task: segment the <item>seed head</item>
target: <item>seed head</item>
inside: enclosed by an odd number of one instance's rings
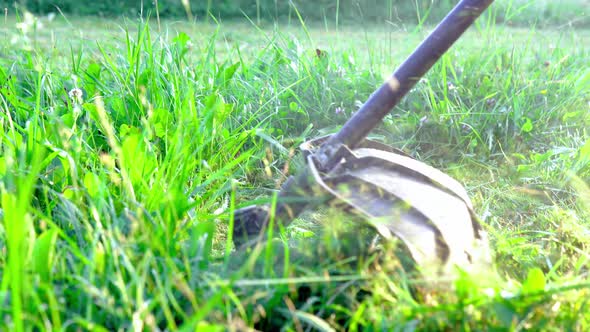
[[[78,104],[78,105],[82,104],[83,98],[83,92],[82,90],[78,88],[73,88],[75,89],[70,90],[68,94],[71,100],[74,104]]]

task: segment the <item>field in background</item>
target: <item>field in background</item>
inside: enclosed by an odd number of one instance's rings
[[[196,2],[173,0],[145,1],[131,1],[105,0],[98,2],[79,2],[68,0],[19,0],[16,5],[14,0],[0,0],[0,8],[5,8],[10,16],[14,15],[15,8],[26,9],[38,15],[50,15],[62,13],[68,16],[111,17],[145,17],[149,15],[160,18],[190,20],[201,22],[242,20],[246,17],[258,24],[278,21],[297,24],[300,17],[307,22],[316,22],[333,27],[341,25],[363,25],[370,24],[399,26],[400,25],[434,24],[441,20],[457,2],[453,0],[327,0],[295,0],[291,1],[257,0],[201,1]],[[589,0],[496,0],[493,9],[488,12],[495,22],[527,27],[543,27],[554,26],[590,27]]]
[[[5,328],[71,329],[75,327],[92,330],[175,328],[220,330],[245,328],[303,330],[311,325],[320,330],[464,329],[588,330],[590,216],[590,67],[590,31],[560,23],[543,29],[497,25],[484,18],[456,44],[372,135],[450,173],[466,186],[493,244],[497,272],[482,276],[463,275],[450,292],[430,293],[418,300],[411,295],[418,281],[398,276],[393,256],[375,263],[371,257],[360,259],[362,242],[350,235],[351,227],[338,227],[339,216],[329,211],[315,212],[286,229],[283,239],[259,252],[235,253],[227,239],[228,214],[233,207],[264,199],[300,165],[292,153],[302,140],[335,131],[428,33],[429,26],[387,25],[332,26],[328,24],[262,26],[233,22],[214,25],[166,20],[144,24],[135,21],[64,18],[19,21],[9,16],[0,23],[0,183],[2,223],[0,227],[1,325]]]

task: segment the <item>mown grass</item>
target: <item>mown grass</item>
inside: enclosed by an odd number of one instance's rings
[[[588,297],[590,141],[588,137],[590,101],[589,31],[564,27],[540,30],[496,26],[484,17],[431,71],[372,135],[450,173],[466,185],[491,239],[496,266],[485,276],[464,274],[446,290],[422,290],[421,281],[400,274],[398,260],[393,255],[376,257],[367,248],[372,231],[351,226],[336,211],[317,211],[297,221],[269,245],[250,252],[235,252],[227,236],[230,212],[234,207],[267,200],[281,183],[300,166],[295,147],[304,140],[335,131],[427,33],[427,28],[390,31],[391,27],[339,27],[338,31],[324,28],[270,27],[260,30],[244,24],[209,25],[173,23],[102,22],[82,20],[43,22],[45,27],[18,32],[13,17],[1,24],[0,83],[1,129],[0,183],[2,226],[0,230],[1,304],[3,330],[223,330],[227,329],[342,330],[484,330],[585,330],[589,328]],[[84,91],[80,99],[68,94],[77,87]]]

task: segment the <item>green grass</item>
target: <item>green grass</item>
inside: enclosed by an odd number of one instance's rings
[[[231,208],[267,199],[287,175],[294,174],[300,165],[295,149],[304,140],[335,131],[426,35],[428,29],[397,29],[382,26],[322,27],[275,26],[258,29],[244,23],[210,25],[165,21],[162,25],[132,22],[58,18],[24,34],[15,28],[17,20],[7,17],[0,26],[0,192],[1,196],[0,257],[2,330],[189,330],[262,329],[305,330],[312,326],[320,330],[487,330],[586,330],[590,328],[588,267],[590,242],[590,139],[586,128],[590,128],[590,31],[563,26],[548,29],[514,28],[492,24],[484,17],[428,74],[372,135],[450,173],[466,186],[492,242],[496,271],[482,276],[464,274],[447,289],[430,290],[421,281],[399,273],[399,261],[392,256],[375,257],[366,250],[371,231],[355,229],[334,211],[316,211],[297,221],[269,245],[250,252],[234,252],[227,237]],[[84,89],[80,101],[67,95],[74,88]],[[325,57],[316,57],[316,47],[327,52]]]

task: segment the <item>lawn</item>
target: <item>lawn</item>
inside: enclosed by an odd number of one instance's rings
[[[374,257],[365,249],[371,232],[329,209],[311,211],[280,232],[272,244],[252,251],[235,251],[228,233],[232,209],[265,200],[302,165],[296,146],[305,140],[336,131],[433,28],[401,24],[338,26],[317,23],[303,26],[296,21],[281,25],[232,22],[137,21],[56,17],[25,21],[3,16],[0,26],[0,219],[1,329],[6,330],[249,330],[446,330],[589,330],[590,188],[590,29],[561,24],[545,27],[495,25],[484,15],[370,135],[452,175],[466,187],[490,240],[495,264],[483,275],[462,274],[448,288],[430,288],[421,280],[401,274],[398,256]]]

